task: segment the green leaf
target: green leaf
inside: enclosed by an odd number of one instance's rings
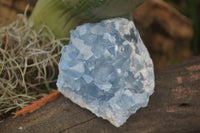
[[[50,27],[53,32],[57,38],[68,37],[69,37],[69,31],[73,29],[78,25],[88,22],[96,22],[107,18],[118,17],[126,15],[132,10],[145,1],[146,0],[39,0],[37,3],[35,8],[29,20],[30,24],[34,23],[34,27],[37,31],[38,30],[41,24],[45,24]]]

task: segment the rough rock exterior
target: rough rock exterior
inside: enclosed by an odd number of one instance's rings
[[[57,83],[60,92],[74,102],[96,114],[98,116],[108,120],[114,125],[118,127],[122,125],[129,117],[131,115],[136,112],[139,108],[147,106],[149,100],[149,96],[154,92],[154,77],[153,64],[148,52],[141,39],[139,34],[132,21],[122,18],[115,18],[102,21],[100,23],[92,24],[90,23],[79,26],[76,30],[71,31],[71,36],[69,45],[63,47],[62,52],[62,56],[59,65],[59,75]]]

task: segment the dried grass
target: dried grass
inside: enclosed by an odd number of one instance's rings
[[[51,85],[55,85],[57,77],[57,66],[60,55],[61,48],[63,45],[60,41],[67,41],[69,38],[65,38],[57,40],[54,35],[51,31],[47,26],[43,25],[37,33],[28,22],[25,14],[23,15],[18,15],[17,20],[5,27],[0,28],[0,120],[4,118],[6,114],[13,112],[20,109],[29,104],[35,100],[40,98],[49,93],[53,92]]]

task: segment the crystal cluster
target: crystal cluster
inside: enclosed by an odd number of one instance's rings
[[[131,114],[135,113],[139,108],[147,106],[149,100],[149,96],[153,93],[154,87],[154,77],[153,64],[148,52],[141,39],[139,34],[132,21],[122,18],[116,18],[105,20],[95,24],[88,23],[77,27],[76,30],[71,31],[71,36],[69,45],[62,47],[62,56],[59,63],[59,75],[57,83],[60,92],[74,102],[96,114],[98,116],[108,120],[117,127],[123,124]]]

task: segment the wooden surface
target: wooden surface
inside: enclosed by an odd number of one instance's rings
[[[10,117],[2,123],[0,125],[0,132],[3,133],[35,133],[39,132],[44,133],[109,133],[176,133],[196,133],[200,132],[200,57],[196,57],[192,59],[184,62],[180,64],[174,65],[160,69],[155,70],[156,82],[155,93],[150,97],[150,101],[148,107],[140,109],[136,114],[132,115],[124,125],[119,128],[117,128],[112,125],[107,121],[97,117],[89,111],[81,108],[66,98],[62,96],[55,101],[50,103],[36,111],[30,114],[23,116],[19,116],[14,119]]]

